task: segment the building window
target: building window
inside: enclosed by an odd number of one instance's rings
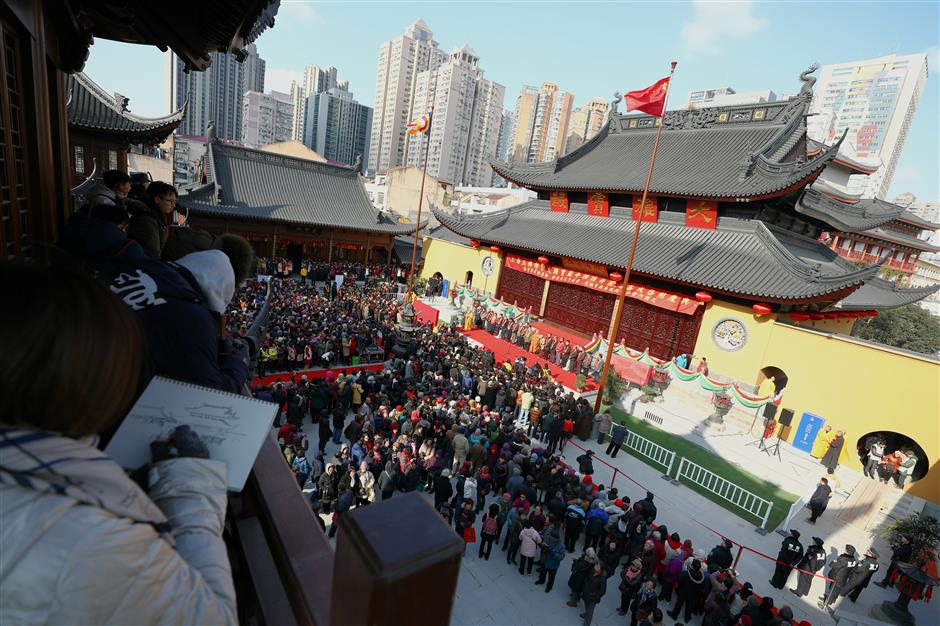
[[[108,150],[108,168],[112,170],[118,169],[118,155],[117,150]]]
[[[75,162],[74,167],[75,173],[80,174],[85,174],[84,154],[84,150],[82,146],[75,145],[74,148],[74,160]]]
[[[866,246],[865,243],[861,242],[856,242],[854,246],[854,251],[858,252],[862,252],[864,251]]]
[[[849,250],[851,246],[851,240],[842,238],[840,244],[841,249],[845,250]]]
[[[901,263],[904,259],[904,255],[905,256],[903,252],[896,252],[895,256],[895,260]]]
[[[872,255],[878,255],[880,249],[879,246],[872,246],[870,253]]]

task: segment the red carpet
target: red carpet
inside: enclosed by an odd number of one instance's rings
[[[501,363],[507,360],[511,361],[520,356],[525,357],[530,365],[534,358],[542,366],[547,365],[552,376],[556,381],[572,390],[577,390],[576,375],[565,370],[511,343],[496,337],[482,329],[477,328],[469,331],[459,330],[462,334],[480,343],[487,349],[495,353],[497,362]],[[589,384],[583,391],[589,391],[595,389],[597,385],[589,378]]]
[[[437,324],[440,311],[419,300],[414,300],[414,307],[417,314],[417,321],[423,325],[429,324],[433,326]]]
[[[550,334],[570,341],[572,346],[582,346],[590,342],[592,336],[566,328],[556,324],[544,322],[532,322],[529,324],[543,334]]]
[[[368,371],[380,371],[384,368],[384,363],[374,363],[348,367],[336,367],[329,369],[307,370],[298,371],[295,373],[286,372],[268,375],[262,378],[258,377],[254,377],[251,385],[268,385],[280,381],[288,380],[295,376],[296,381],[302,376],[306,375],[308,379],[318,378],[322,378],[326,377],[327,372],[332,371],[335,377],[341,373],[347,374],[351,373],[356,374],[360,369]]]

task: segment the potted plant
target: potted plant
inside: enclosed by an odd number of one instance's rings
[[[576,387],[579,392],[584,390],[588,386],[587,377],[583,373],[579,373],[576,377],[575,383]]]
[[[707,421],[718,424],[723,423],[725,415],[730,411],[732,404],[732,397],[722,390],[713,391],[711,402],[714,408],[713,413],[709,416]]]
[[[605,387],[605,403],[609,405],[613,404],[616,400],[620,399],[627,391],[629,387],[629,383],[612,368],[610,368]]]
[[[651,381],[659,390],[661,395],[668,386],[671,380],[666,366],[665,364],[654,366],[651,375]]]
[[[899,562],[894,570],[888,572],[888,584],[896,583],[899,593],[897,600],[884,602],[871,608],[871,615],[881,620],[901,624],[915,624],[915,620],[907,608],[911,600],[921,600],[928,596],[927,590],[940,584],[937,578],[935,565],[937,550],[940,545],[940,522],[931,516],[919,513],[895,521],[884,528],[881,534],[894,546],[899,545],[903,536],[911,544],[912,563]]]
[[[643,395],[637,400],[644,403],[654,401],[662,397],[660,391],[655,385],[650,384],[642,387],[640,390]]]

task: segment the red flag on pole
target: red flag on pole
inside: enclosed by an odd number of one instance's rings
[[[669,84],[670,79],[667,77],[660,80],[648,87],[640,90],[627,92],[625,96],[626,107],[626,111],[639,110],[651,115],[662,116],[665,103],[665,99]]]

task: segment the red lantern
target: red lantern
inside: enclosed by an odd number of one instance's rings
[[[825,312],[824,315],[826,319],[835,319],[839,316],[837,312]]]
[[[545,265],[549,263],[549,261],[548,257],[544,256],[539,256],[537,260],[540,264]]]
[[[709,292],[701,291],[695,294],[695,298],[698,302],[707,303],[712,302],[713,296]]]
[[[872,311],[868,311],[868,316],[872,317],[876,317],[878,316],[878,312],[875,310],[870,310]]]
[[[810,319],[814,321],[818,321],[824,319],[824,315],[821,313],[811,313],[810,315]]]
[[[766,315],[772,313],[772,309],[769,305],[762,303],[757,303],[752,306],[752,309],[756,315]]]
[[[806,321],[810,319],[810,315],[806,313],[800,312],[792,312],[788,314],[792,320],[797,322]]]
[[[615,282],[619,282],[623,279],[623,275],[618,272],[613,272],[609,274],[609,279]]]
[[[491,247],[490,245],[490,250],[495,253],[496,253],[500,252],[500,248],[498,246],[494,245],[492,245]]]
[[[477,248],[480,246],[480,242],[477,240],[472,240],[471,239],[470,244],[473,248]]]

